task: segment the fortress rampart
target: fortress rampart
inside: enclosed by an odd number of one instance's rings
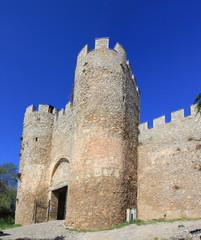
[[[195,105],[191,105],[190,115],[184,117],[184,109],[171,113],[171,121],[165,124],[165,118],[164,116],[154,119],[153,124],[153,128],[148,129],[148,123],[141,123],[139,129],[140,129],[138,153],[138,217],[141,219],[146,219],[161,218],[165,217],[170,219],[179,218],[197,218],[201,216],[201,187],[200,183],[201,169],[201,127],[199,115],[196,115]]]
[[[201,124],[194,105],[190,107],[190,115],[184,116],[184,109],[171,113],[171,122],[165,122],[165,115],[153,120],[153,127],[149,128],[147,122],[139,124],[140,100],[140,94],[129,62],[126,58],[126,52],[118,42],[113,49],[109,49],[109,38],[101,38],[95,40],[95,49],[91,50],[87,44],[78,55],[76,68],[73,101],[68,103],[63,109],[59,110],[50,105],[39,104],[38,109],[32,105],[27,108],[25,113],[22,138],[19,181],[17,199],[16,222],[23,225],[50,220],[66,219],[68,227],[79,229],[97,229],[106,228],[126,220],[126,209],[137,209],[137,218],[142,219],[187,217],[196,218],[201,216],[201,186],[200,182],[201,170]]]

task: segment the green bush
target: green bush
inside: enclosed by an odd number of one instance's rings
[[[12,228],[20,226],[21,225],[15,224],[14,225],[15,220],[14,222],[14,218],[9,216],[9,217],[4,218],[0,218],[0,229],[2,230],[10,228]]]
[[[0,218],[2,219],[6,219],[6,221],[10,221],[9,218],[9,217],[13,218],[15,213],[16,190],[16,186],[17,182],[16,177],[16,172],[17,168],[14,163],[6,163],[0,165]]]

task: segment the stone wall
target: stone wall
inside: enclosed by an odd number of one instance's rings
[[[200,116],[196,115],[194,106],[191,106],[191,115],[184,117],[184,109],[171,113],[171,122],[165,123],[165,116],[155,119],[154,120],[153,128],[148,129],[148,123],[142,123],[139,128],[140,130],[138,154],[139,157],[138,162],[138,219],[169,218],[197,218],[201,216],[201,186],[200,182],[201,176],[201,121]]]
[[[68,184],[69,175],[70,171],[71,155],[71,151],[73,143],[73,126],[74,122],[73,113],[73,106],[71,102],[69,102],[66,106],[66,108],[61,110],[56,113],[54,121],[52,139],[51,157],[50,168],[50,173],[51,177],[50,182],[50,190],[51,190],[57,187],[58,188]],[[61,167],[60,164],[62,164],[62,159],[64,159],[68,160],[68,165],[69,170],[65,171],[62,167],[63,171],[63,172],[60,177],[60,180],[54,181],[56,180],[52,178],[56,169]]]

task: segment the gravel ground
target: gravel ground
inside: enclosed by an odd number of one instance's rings
[[[45,223],[36,224],[5,230],[3,235],[0,235],[0,240],[30,240],[28,239],[34,240],[38,239],[43,240],[160,240],[189,240],[193,239],[194,240],[201,239],[201,233],[196,233],[193,235],[188,232],[193,231],[191,230],[201,229],[201,220],[194,221],[180,221],[172,223],[159,223],[147,225],[137,226],[133,224],[119,229],[95,232],[77,232],[66,229],[64,225],[64,221],[53,221]]]

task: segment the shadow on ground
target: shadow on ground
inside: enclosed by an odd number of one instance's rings
[[[65,237],[63,236],[59,236],[57,237],[49,239],[51,238],[43,238],[45,239],[41,238],[40,239],[34,238],[25,238],[27,237],[23,238],[16,238],[12,240],[64,240]],[[7,236],[11,234],[5,234],[7,233],[3,234],[0,234],[0,238],[1,236]],[[1,238],[0,239],[1,240]]]
[[[14,240],[64,240],[65,237],[63,236],[58,236],[58,237],[50,239],[49,238],[47,239],[48,238],[42,239],[43,238],[38,239],[34,238],[18,238]]]
[[[3,236],[7,236],[11,234],[4,233],[0,233],[0,237]],[[0,238],[0,240],[1,240],[1,239]]]

